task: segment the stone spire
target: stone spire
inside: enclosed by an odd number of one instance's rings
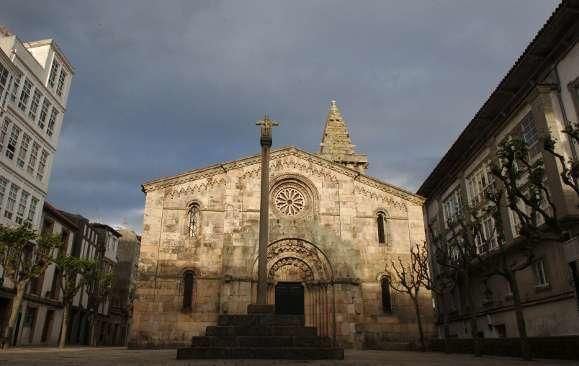
[[[365,174],[368,166],[367,155],[356,154],[349,133],[345,120],[343,118],[335,100],[331,100],[320,147],[320,151],[319,155],[328,160],[341,164]]]

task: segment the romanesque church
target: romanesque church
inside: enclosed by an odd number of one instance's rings
[[[315,327],[320,335],[332,337],[345,347],[372,347],[384,342],[411,341],[417,337],[415,314],[409,299],[390,290],[385,268],[398,257],[408,258],[410,246],[425,240],[421,197],[367,175],[368,157],[354,150],[346,122],[336,104],[332,100],[326,119],[319,153],[311,153],[292,146],[272,150],[270,165],[270,188],[269,243],[267,251],[267,264],[269,285],[268,302],[275,305],[277,313],[304,314],[306,325]],[[260,156],[256,155],[146,182],[142,187],[146,197],[138,283],[130,339],[130,347],[169,347],[189,344],[192,336],[203,335],[207,326],[214,325],[219,314],[243,314],[256,297],[257,261],[260,194]],[[427,318],[432,316],[432,304],[424,297],[422,304]]]

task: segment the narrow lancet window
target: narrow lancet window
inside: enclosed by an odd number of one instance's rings
[[[377,224],[378,238],[378,242],[381,244],[386,244],[386,229],[385,231],[386,216],[383,212],[379,212],[377,215]]]
[[[189,216],[189,236],[193,238],[197,238],[199,234],[200,220],[200,213],[199,206],[196,202],[190,205],[190,206],[188,214]]]
[[[183,279],[183,310],[188,311],[192,310],[193,299],[194,281],[194,273],[191,271],[185,271]]]
[[[392,313],[392,307],[390,289],[389,280],[387,277],[383,277],[381,280],[382,303],[382,306],[383,312],[388,314]]]

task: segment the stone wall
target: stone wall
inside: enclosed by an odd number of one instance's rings
[[[379,281],[390,261],[398,256],[408,256],[410,245],[425,240],[422,222],[422,201],[417,197],[293,148],[272,153],[270,184],[272,199],[270,211],[270,245],[268,251],[268,268],[270,275],[270,301],[274,302],[273,287],[277,281],[296,281],[305,284],[306,323],[317,326],[324,335],[335,336],[345,346],[363,348],[366,334],[383,339],[411,339],[416,337],[414,311],[408,299],[401,295],[395,296],[396,306],[393,314],[382,314]],[[187,344],[192,336],[204,334],[205,326],[214,324],[219,313],[245,314],[247,304],[255,300],[255,290],[259,211],[259,159],[246,159],[224,166],[145,185],[146,199],[138,283],[130,345],[137,347],[155,347]],[[193,271],[195,279],[192,309],[182,310],[184,271]],[[379,245],[376,230],[376,213],[380,210],[388,214],[387,226],[388,242]],[[188,209],[193,201],[200,209],[200,226],[194,237],[190,237]],[[276,205],[276,201],[297,190],[296,202],[302,202],[287,213],[287,205]],[[426,298],[423,305],[427,330],[431,330],[432,318],[430,301]]]

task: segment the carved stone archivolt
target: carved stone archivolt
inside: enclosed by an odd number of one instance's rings
[[[291,272],[293,277],[302,277],[303,281],[317,281],[329,283],[333,277],[333,269],[331,264],[323,252],[313,244],[301,239],[282,239],[270,244],[267,251],[267,262],[269,278],[272,280],[284,280],[288,271]],[[252,271],[254,279],[257,278],[257,257],[254,261]]]
[[[272,265],[269,270],[269,278],[279,281],[313,281],[314,277],[313,272],[309,265],[302,260],[294,257],[283,257]]]

